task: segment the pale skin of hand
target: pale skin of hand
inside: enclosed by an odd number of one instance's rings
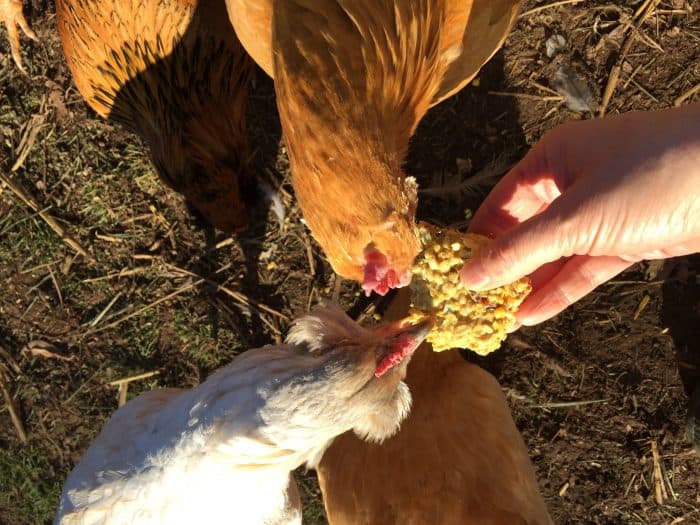
[[[474,216],[468,230],[494,237],[494,242],[468,262],[462,271],[463,284],[471,289],[484,290],[505,284],[529,275],[534,289],[517,312],[518,324],[533,325],[549,319],[634,263],[644,259],[659,259],[700,252],[700,103],[684,107],[650,112],[635,112],[604,119],[567,123],[551,131],[498,183]]]

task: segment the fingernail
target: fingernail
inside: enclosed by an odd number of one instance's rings
[[[468,262],[463,267],[461,271],[461,279],[464,286],[469,289],[477,291],[485,290],[489,288],[490,280],[489,276],[484,272],[482,267],[478,263]]]
[[[540,323],[542,320],[539,315],[520,315],[516,313],[516,322],[518,327],[525,326],[532,326]]]

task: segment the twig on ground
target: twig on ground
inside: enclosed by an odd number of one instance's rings
[[[560,101],[564,100],[564,97],[560,95],[554,96],[545,96],[526,93],[512,92],[490,91],[489,90],[488,94],[494,96],[511,97],[520,98],[528,100],[545,101]]]
[[[160,371],[157,370],[132,376],[109,382],[108,386],[118,386],[118,407],[120,408],[126,404],[129,384],[132,382],[149,378],[160,374]]]
[[[19,438],[22,443],[27,443],[27,434],[23,423],[19,415],[19,411],[9,391],[7,384],[8,379],[5,373],[4,367],[0,367],[0,391],[1,391],[11,419],[16,430]]]
[[[57,264],[61,262],[62,261],[50,261],[50,262],[37,265],[33,267],[19,271],[20,274],[28,274],[37,271],[41,269],[50,267]]]
[[[656,504],[662,505],[667,498],[668,500],[668,496],[661,471],[660,461],[657,443],[654,441],[649,442],[651,446],[653,465],[653,471],[655,495]]]
[[[240,292],[232,290],[212,280],[169,263],[165,263],[165,266],[171,269],[175,272],[198,278],[201,282],[205,282],[210,285],[215,287],[219,291],[229,296],[247,307],[263,311],[279,318],[287,322],[292,321],[289,317],[282,313],[262,303],[250,298],[244,294]]]
[[[120,383],[118,386],[118,406],[119,408],[123,407],[126,403],[127,399],[128,389],[129,383]]]
[[[626,39],[622,45],[616,61],[611,69],[603,95],[602,101],[599,109],[598,116],[602,117],[606,114],[608,106],[614,94],[619,82],[623,64],[636,38],[640,35],[639,28],[655,9],[660,0],[647,0],[638,8],[633,17],[634,23],[630,22],[624,29],[627,33]]]
[[[627,497],[630,491],[637,476],[637,473],[633,473],[629,482],[626,487],[624,494],[624,497]]]
[[[61,308],[65,307],[64,306],[62,294],[56,277],[50,266],[49,265],[48,269],[51,280],[53,284],[58,297]]]
[[[25,128],[19,143],[15,150],[18,156],[11,169],[12,172],[17,171],[24,163],[37,138],[39,132],[44,126],[45,120],[46,122],[47,113],[42,113],[33,115],[26,124]]]
[[[112,328],[117,326],[125,321],[138,315],[149,309],[173,298],[203,283],[206,279],[199,279],[199,280],[189,283],[166,295],[130,313],[123,316],[112,322],[95,329],[88,330],[87,334],[92,334]]]
[[[664,481],[670,493],[672,498],[674,501],[678,500],[678,496],[674,489],[671,481],[671,477],[669,476],[668,472],[663,463],[660,463],[661,468]]]
[[[305,243],[307,257],[310,269],[310,274],[313,278],[316,274],[315,261],[314,263],[313,251],[310,239],[308,235],[304,229],[303,238],[304,236],[304,245]]]
[[[19,198],[30,208],[37,213],[58,236],[64,242],[71,248],[86,259],[93,260],[93,258],[74,237],[70,236],[62,226],[43,208],[39,204],[17,181],[12,180],[9,176],[4,173],[0,172],[0,180]]]
[[[359,314],[355,321],[359,324],[361,324],[367,319],[373,316],[376,311],[376,303],[373,302],[368,305],[366,309]]]
[[[530,408],[540,408],[544,409],[561,408],[568,408],[588,405],[595,404],[604,403],[609,401],[609,399],[604,399],[593,400],[571,401],[555,402],[536,404],[530,405]]]
[[[650,301],[650,296],[645,294],[636,309],[633,315],[633,319],[636,321],[639,317],[645,308],[646,308]]]
[[[112,273],[97,277],[84,279],[81,281],[84,283],[89,283],[116,278],[121,278],[133,275],[144,273],[153,269],[149,266],[147,266],[130,269],[124,268],[121,271]]]
[[[559,491],[558,493],[560,497],[563,497],[566,493],[570,487],[570,482],[568,481],[566,481],[562,486]]]
[[[101,312],[91,321],[87,323],[88,326],[95,327],[104,317],[122,295],[119,291],[109,302]]]
[[[18,364],[11,354],[1,346],[0,345],[0,357],[2,357],[12,369],[16,373],[20,373],[20,368]]]
[[[149,378],[160,374],[160,370],[156,370],[147,372],[115,380],[106,383],[110,386],[117,386]]]
[[[518,15],[518,19],[524,18],[533,14],[552,8],[565,5],[579,3],[585,0],[559,0],[545,5],[536,7],[522,13]]]
[[[105,365],[101,364],[95,372],[85,381],[64,401],[64,405],[69,405],[76,396],[100,373],[101,373]]]
[[[693,87],[683,93],[675,99],[673,103],[675,107],[679,107],[688,99],[700,92],[700,83]]]

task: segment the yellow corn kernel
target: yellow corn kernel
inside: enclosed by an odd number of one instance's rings
[[[481,355],[485,355],[499,348],[508,331],[515,323],[514,313],[532,288],[527,278],[508,285],[485,292],[469,291],[460,284],[459,274],[464,262],[489,241],[486,237],[439,228],[422,222],[419,229],[424,251],[418,256],[413,271],[411,316],[418,317],[431,314],[437,321],[427,339],[437,352],[453,348],[468,348]]]

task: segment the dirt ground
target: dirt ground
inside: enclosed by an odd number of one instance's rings
[[[281,339],[290,318],[304,313],[317,298],[338,292],[343,305],[357,315],[370,304],[351,283],[337,281],[320,250],[303,227],[293,196],[269,78],[259,71],[250,95],[249,125],[256,151],[255,168],[281,189],[286,211],[282,224],[271,210],[245,234],[232,238],[207,229],[192,218],[180,197],[160,185],[138,140],[90,112],[71,82],[57,37],[53,5],[38,0],[26,10],[39,36],[39,43],[22,40],[28,76],[21,75],[10,60],[4,30],[0,36],[0,316],[0,524],[49,523],[64,478],[117,405],[118,388],[109,383],[143,373],[147,377],[129,383],[128,397],[158,386],[191,386],[244,349]],[[635,266],[550,322],[515,333],[494,357],[479,362],[499,378],[533,458],[543,492],[557,524],[659,524],[700,523],[699,460],[684,435],[688,395],[699,376],[700,258],[693,257]],[[420,217],[440,224],[462,224],[498,177],[547,131],[560,122],[598,116],[612,69],[621,65],[618,83],[605,109],[608,114],[692,102],[689,90],[700,84],[700,3],[681,0],[612,2],[594,0],[558,2],[528,2],[504,49],[486,66],[476,82],[429,112],[413,141],[406,170],[422,183]],[[325,523],[314,476],[302,473],[306,523]],[[80,257],[48,224],[53,220],[92,255]]]

